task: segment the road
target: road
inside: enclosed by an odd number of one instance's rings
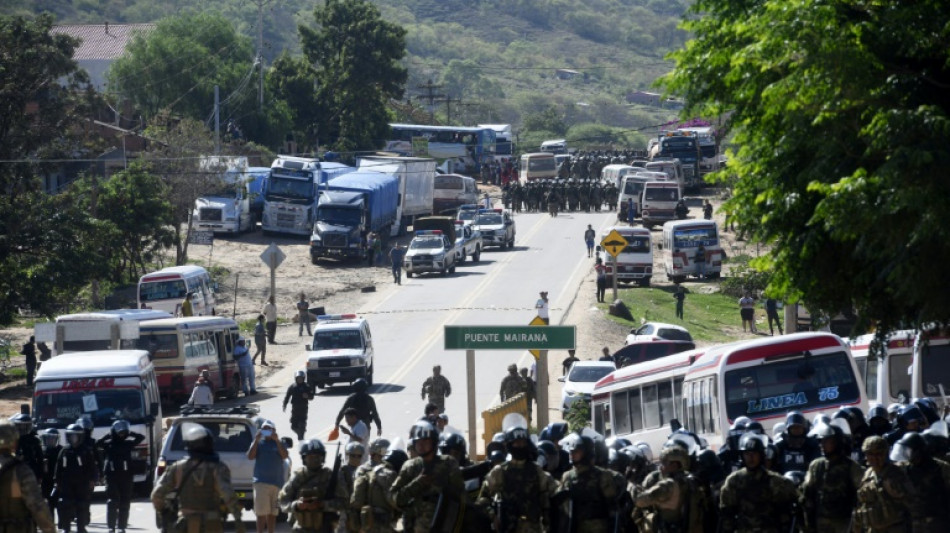
[[[545,214],[521,214],[516,217],[517,230],[516,247],[512,250],[501,251],[494,249],[482,254],[480,262],[461,265],[455,274],[443,278],[432,274],[403,279],[402,287],[382,291],[366,308],[357,310],[369,319],[375,345],[375,383],[370,390],[376,400],[383,423],[383,437],[407,440],[409,428],[421,416],[424,403],[420,398],[421,384],[437,363],[453,386],[453,393],[445,402],[450,425],[467,435],[465,352],[443,350],[443,327],[447,325],[526,325],[535,315],[534,305],[542,289],[549,292],[552,326],[561,324],[575,297],[581,280],[591,267],[583,242],[583,232],[590,223],[598,232],[612,222],[613,216],[606,214],[569,213],[553,218]],[[534,358],[526,351],[476,352],[476,404],[479,412],[498,401],[499,386],[509,364],[530,365]],[[293,373],[305,365],[304,337],[300,339],[300,357],[257,388],[261,415],[275,421],[280,436],[293,436],[289,426],[289,415],[281,413],[281,404],[286,387],[293,379]],[[325,439],[350,389],[339,385],[320,392],[309,409],[308,436]],[[155,531],[154,514],[147,500],[137,499],[132,505],[130,531]],[[105,529],[105,497],[98,493],[92,512],[92,530]],[[248,526],[252,527],[252,513],[246,512],[243,517]],[[295,464],[300,465],[296,447],[291,451]],[[553,396],[550,404],[556,408],[560,398]]]

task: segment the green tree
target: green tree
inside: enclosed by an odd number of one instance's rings
[[[950,121],[948,117],[950,78],[950,14],[945,3],[932,0],[908,3],[897,0],[828,2],[790,1],[699,0],[692,9],[693,18],[683,25],[696,36],[684,49],[673,54],[678,66],[665,81],[667,89],[687,99],[683,117],[716,116],[728,111],[738,151],[731,156],[729,170],[736,178],[734,195],[725,208],[751,236],[773,246],[773,254],[760,260],[761,270],[774,271],[769,285],[773,293],[804,301],[810,308],[831,311],[853,309],[884,332],[898,324],[945,323],[950,319],[950,290],[942,267],[950,262],[950,178]]]
[[[256,99],[255,69],[254,64],[255,55],[250,39],[237,33],[231,22],[219,14],[211,12],[189,12],[160,20],[152,33],[137,36],[129,45],[125,55],[115,61],[110,68],[108,75],[110,91],[130,100],[150,118],[163,110],[199,120],[207,120],[214,110],[214,86],[219,85],[220,98],[226,105],[242,97]]]
[[[548,106],[542,110],[526,114],[523,119],[523,132],[547,131],[562,136],[566,134],[568,126],[563,115],[553,106]]]
[[[401,26],[383,20],[377,7],[366,0],[325,0],[325,4],[314,9],[315,27],[298,26],[304,54],[314,69],[317,98],[328,110],[321,122],[320,137],[341,153],[379,148],[389,135],[387,100],[401,97],[407,77],[407,71],[399,62],[406,54],[405,31]]]

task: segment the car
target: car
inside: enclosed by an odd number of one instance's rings
[[[677,341],[685,341],[692,342],[693,340],[688,330],[680,326],[671,324],[655,322],[647,322],[637,328],[632,329],[630,333],[626,338],[625,345],[640,341],[670,340]]]
[[[308,382],[315,388],[323,388],[336,383],[351,384],[360,378],[365,379],[368,384],[372,384],[374,367],[374,347],[371,331],[367,320],[355,314],[318,315],[311,344],[306,345]]]
[[[627,366],[657,359],[670,355],[690,350],[695,349],[695,344],[691,341],[652,340],[654,341],[638,341],[629,343],[612,355],[618,367]]]
[[[410,243],[404,259],[403,267],[406,272],[407,277],[411,278],[415,274],[430,272],[434,272],[445,276],[447,272],[454,273],[456,269],[457,255],[455,243],[439,230],[418,230]]]
[[[455,221],[456,245],[459,264],[464,263],[470,256],[473,262],[479,262],[483,245],[483,240],[481,232],[470,224],[466,225],[463,221]]]
[[[608,361],[578,361],[572,365],[567,375],[557,379],[563,383],[562,392],[562,412],[566,412],[574,402],[581,400],[589,403],[592,391],[596,382],[616,369],[615,363]]]
[[[247,458],[247,453],[258,431],[259,409],[255,403],[236,407],[182,407],[181,416],[174,419],[166,435],[156,467],[156,480],[171,465],[187,455],[183,439],[183,427],[189,423],[199,424],[209,429],[214,436],[214,450],[220,459],[230,470],[232,487],[238,499],[246,510],[253,508],[253,481],[254,461]],[[291,455],[283,463],[283,479],[285,483],[289,479],[292,469]],[[288,436],[280,438],[286,448],[293,447],[293,441]]]
[[[501,209],[496,209],[492,210],[481,210],[472,225],[482,233],[482,240],[485,247],[493,246],[497,246],[501,248],[514,248],[516,229],[515,223],[509,212]]]

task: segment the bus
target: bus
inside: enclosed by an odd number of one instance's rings
[[[915,398],[929,397],[935,399],[938,405],[948,405],[947,395],[950,391],[950,336],[945,329],[944,331],[929,331],[918,335],[914,343],[912,371],[911,396]]]
[[[675,219],[675,208],[681,197],[681,189],[678,183],[670,181],[650,181],[643,185],[641,201],[639,208],[643,225],[649,229],[656,225]]]
[[[461,205],[472,204],[478,202],[478,194],[475,178],[454,174],[437,174],[434,179],[433,211],[437,214],[447,214],[451,210],[453,215]]]
[[[601,179],[604,183],[613,185],[620,189],[622,180],[624,176],[633,174],[642,170],[641,168],[623,164],[611,164],[603,167],[601,171]]]
[[[623,221],[627,221],[627,207],[628,199],[633,199],[634,207],[638,218],[641,211],[642,192],[646,183],[656,181],[668,181],[666,173],[658,172],[644,171],[638,168],[638,172],[624,175],[619,188],[618,213],[618,220]]]
[[[391,138],[386,141],[384,151],[396,153],[403,156],[428,156],[438,160],[454,159],[462,162],[470,172],[478,171],[482,164],[490,163],[494,158],[496,151],[496,133],[494,129],[487,127],[436,126],[392,123],[390,127],[392,132]]]
[[[512,129],[510,124],[479,124],[475,127],[482,128],[487,128],[492,129],[495,133],[495,149],[494,156],[495,160],[500,162],[509,159],[513,157],[515,148],[513,138]]]
[[[876,360],[870,358],[871,344],[875,337],[873,333],[859,336],[849,340],[848,343],[860,374],[863,378],[869,401],[884,403],[886,405],[892,403],[906,403],[910,401],[912,386],[912,367],[914,346],[917,335],[915,330],[899,330],[888,335]]]
[[[568,154],[567,143],[565,139],[556,139],[554,140],[547,140],[542,142],[540,146],[540,151],[555,154]]]
[[[119,309],[111,310],[61,315],[52,323],[37,323],[34,327],[35,339],[40,342],[48,342],[53,344],[52,356],[68,352],[103,350],[131,349],[139,333],[140,322],[165,318],[173,318],[172,314],[161,310],[145,309]]]
[[[220,317],[185,317],[178,318],[151,320],[140,325],[140,335],[135,344],[136,349],[147,350],[155,366],[162,401],[170,406],[187,401],[201,371],[208,369],[213,390],[219,395],[234,399],[240,389],[240,379],[237,365],[233,357],[233,352],[240,335],[237,323],[232,319]]]
[[[519,168],[519,181],[523,184],[535,180],[552,179],[557,177],[557,167],[555,155],[551,153],[542,152],[524,154],[521,156]]]
[[[137,289],[138,301],[138,307],[142,309],[155,309],[178,315],[181,310],[181,304],[188,293],[192,293],[191,299],[193,315],[199,316],[216,314],[214,292],[216,288],[216,284],[212,282],[209,274],[205,268],[192,265],[186,265],[166,268],[143,276],[139,280]]]
[[[720,277],[724,255],[720,242],[716,223],[712,220],[689,219],[669,221],[663,225],[663,234],[661,245],[666,275],[668,280],[676,282],[684,282],[689,275],[699,277],[695,260],[696,252],[700,246],[705,247],[705,268],[704,277],[715,279]]]

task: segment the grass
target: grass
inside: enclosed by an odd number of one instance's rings
[[[735,298],[719,293],[705,294],[699,291],[704,285],[691,285],[686,287],[687,294],[684,303],[684,320],[675,317],[674,286],[657,286],[645,288],[619,289],[618,296],[627,306],[634,318],[633,323],[611,315],[607,315],[612,321],[632,327],[640,324],[641,320],[667,323],[681,325],[689,330],[695,341],[706,343],[719,343],[735,341],[738,335],[742,335],[738,306]],[[757,309],[757,315],[762,314],[761,310]]]

